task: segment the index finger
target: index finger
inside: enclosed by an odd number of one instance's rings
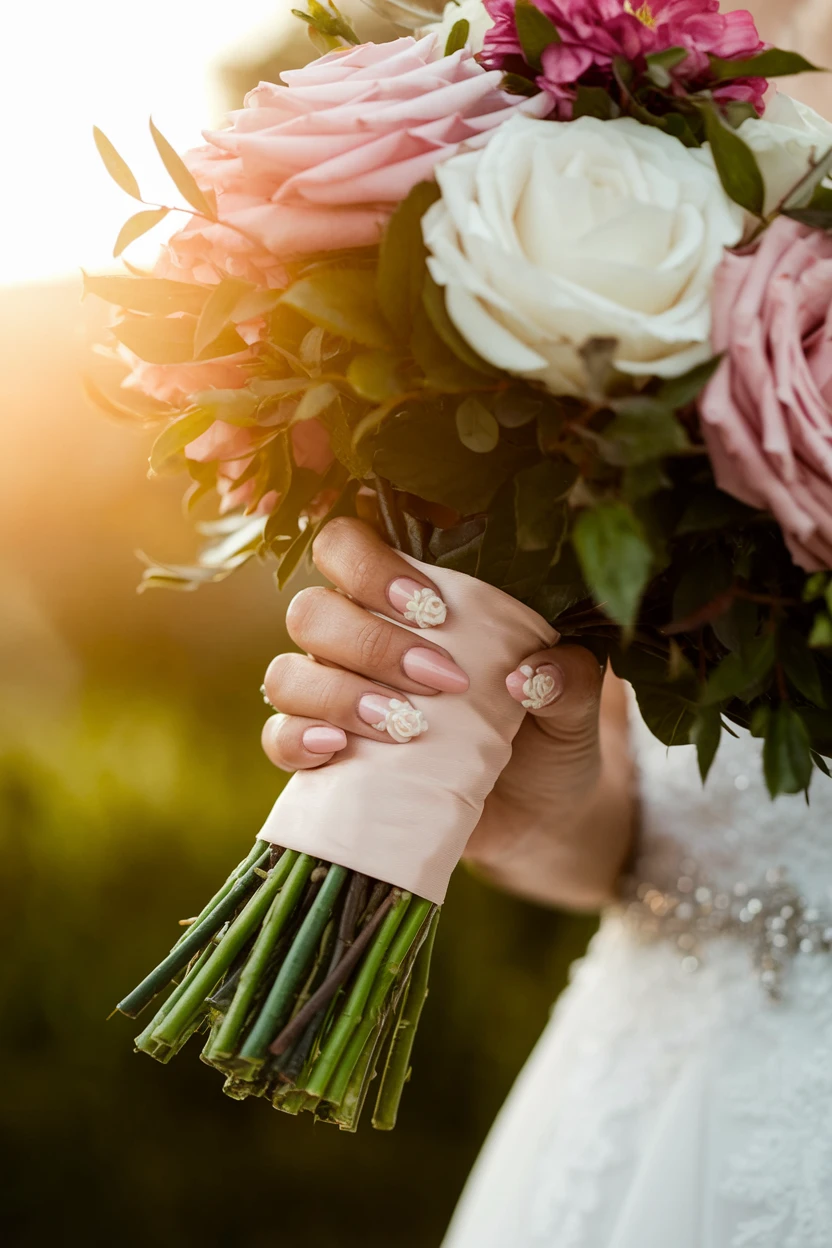
[[[447,607],[434,584],[387,545],[370,526],[359,520],[347,517],[338,517],[328,523],[315,539],[312,552],[315,565],[336,587],[368,609],[422,628],[436,627],[444,623],[447,616]]]

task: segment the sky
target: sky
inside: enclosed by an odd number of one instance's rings
[[[48,280],[76,273],[80,267],[98,271],[112,266],[112,246],[122,222],[139,207],[109,180],[92,143],[92,126],[98,124],[128,161],[146,198],[170,202],[174,194],[156,156],[148,131],[149,114],[179,152],[200,142],[200,130],[221,121],[216,71],[220,65],[237,60],[277,38],[291,18],[292,0],[142,0],[136,5],[117,0],[0,0],[0,115],[4,119],[0,184],[0,285]],[[131,254],[138,264],[155,252],[160,231],[143,245],[138,242]]]

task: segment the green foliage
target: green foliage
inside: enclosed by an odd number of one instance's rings
[[[168,174],[179,192],[194,211],[211,220],[216,220],[216,205],[212,198],[200,188],[182,159],[156,126],[151,118],[148,123],[154,144]]]
[[[813,765],[809,734],[799,713],[789,703],[783,703],[768,715],[765,733],[763,761],[766,783],[772,798],[782,794],[793,794],[807,791],[812,777]]]
[[[582,512],[574,526],[573,539],[585,576],[598,602],[612,619],[627,628],[635,624],[639,606],[653,563],[653,555],[642,524],[630,508],[620,503],[606,503]]]
[[[164,220],[168,214],[168,208],[160,207],[161,208],[143,210],[128,218],[120,230],[113,248],[113,257],[118,258],[128,246]]]
[[[193,347],[193,357],[199,360],[207,349],[217,342],[223,332],[227,328],[235,310],[242,297],[253,289],[251,284],[234,278],[225,278],[216,285],[204,301],[194,332]]]
[[[716,707],[703,707],[696,714],[689,732],[690,742],[696,746],[699,770],[703,783],[705,783],[717,754],[721,740],[722,728],[721,714]]]
[[[750,58],[722,59],[714,56],[710,57],[711,72],[715,79],[726,82],[748,77],[770,78],[795,75],[805,72],[820,72],[820,69],[798,53],[777,48],[770,48]]]
[[[765,201],[765,187],[764,180],[755,156],[743,139],[723,120],[718,111],[713,105],[707,104],[702,107],[705,131],[723,187],[730,198],[755,216],[762,217]]]
[[[384,348],[393,345],[389,327],[382,314],[377,297],[374,270],[364,268],[326,268],[312,271],[289,287],[281,297],[281,303],[301,313],[310,321],[331,333],[342,336],[367,347]]]
[[[142,197],[137,181],[130,168],[104,133],[97,127],[93,127],[94,142],[107,171],[118,186],[133,198],[141,201]]]
[[[473,396],[469,396],[460,402],[456,410],[455,419],[458,436],[464,446],[477,453],[488,453],[497,447],[500,435],[500,427],[495,417],[482,401]]]
[[[555,26],[546,15],[529,0],[515,0],[515,25],[525,59],[533,68],[540,70],[542,66],[542,54],[551,44],[561,44],[561,38]]]
[[[444,51],[445,55],[449,56],[464,48],[468,40],[470,29],[470,22],[466,19],[459,19],[452,27],[447,39]]]

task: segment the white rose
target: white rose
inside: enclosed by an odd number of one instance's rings
[[[425,33],[438,33],[440,46],[444,47],[454,26],[458,21],[467,20],[469,24],[468,46],[476,53],[482,50],[486,33],[493,24],[493,20],[484,7],[482,0],[448,0],[440,20],[425,27]]]
[[[386,731],[396,742],[405,743],[427,731],[428,724],[422,712],[405,701],[397,699],[391,699],[384,719],[375,725],[377,731]]]
[[[754,153],[764,178],[766,189],[765,212],[772,212],[808,172],[812,164],[832,149],[832,124],[808,106],[784,94],[778,93],[767,106],[764,118],[750,118],[741,125],[738,133]]]
[[[515,117],[500,127],[485,149],[456,156],[436,169],[442,197],[422,219],[430,272],[445,292],[448,314],[464,338],[487,361],[514,374],[539,379],[555,394],[582,395],[587,381],[578,348],[593,336],[617,338],[616,367],[635,376],[678,376],[710,356],[712,278],[725,249],[740,242],[745,214],[723,191],[709,151],[687,149],[676,139],[629,118],[603,122],[586,116],[569,124]]]

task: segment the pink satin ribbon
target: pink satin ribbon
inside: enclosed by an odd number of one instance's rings
[[[508,695],[504,678],[531,654],[554,645],[556,634],[539,614],[494,587],[458,572],[409,561],[436,584],[449,609],[446,623],[433,631],[408,630],[444,646],[467,673],[471,684],[466,695],[409,696],[408,700],[425,714],[430,730],[405,745],[354,738],[335,760],[319,770],[295,773],[276,803],[260,833],[260,838],[379,878],[441,905],[449,880],[480,817],[485,800],[510,757],[512,742],[524,717],[523,708]]]

